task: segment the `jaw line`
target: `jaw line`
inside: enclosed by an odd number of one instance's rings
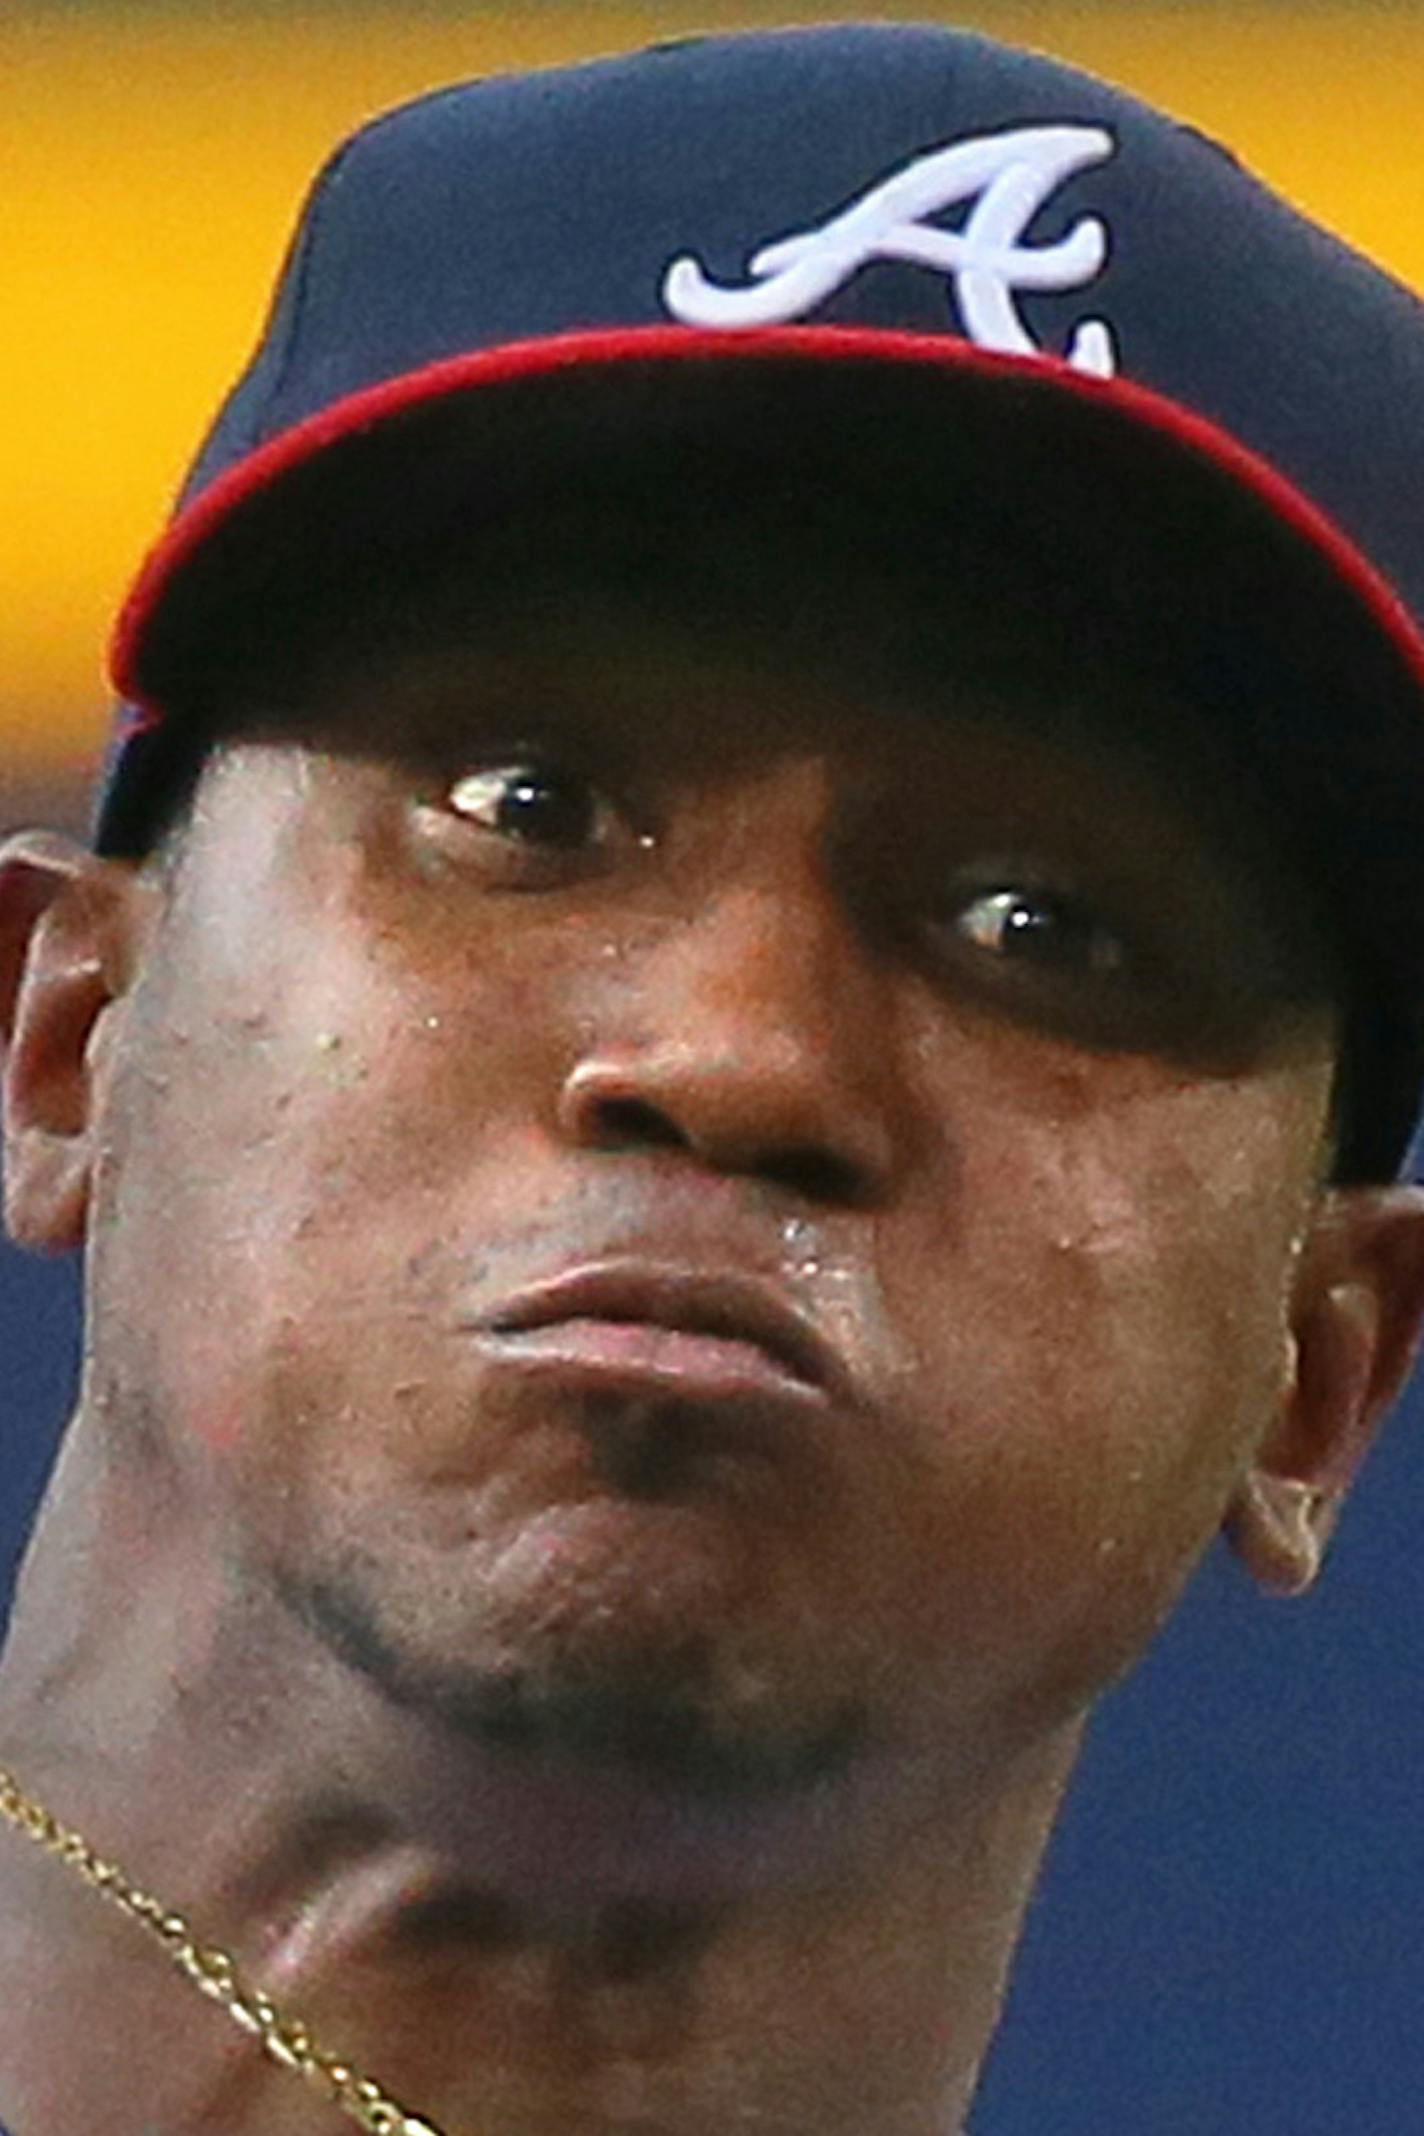
[[[392,1705],[434,1725],[448,1738],[469,1744],[532,1773],[649,1790],[709,1809],[773,1809],[845,1780],[863,1751],[869,1734],[864,1714],[849,1702],[812,1729],[755,1739],[720,1733],[694,1702],[675,1690],[539,1684],[527,1672],[505,1669],[475,1673],[457,1685],[412,1668],[393,1648],[355,1598],[329,1581],[302,1588],[283,1580],[283,1599],[330,1650]]]

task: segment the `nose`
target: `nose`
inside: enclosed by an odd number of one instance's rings
[[[867,1206],[883,1200],[892,1172],[894,1149],[885,1063],[889,1034],[885,987],[829,890],[794,893],[784,883],[728,887],[626,959],[620,994],[589,1021],[595,1032],[566,1078],[560,1096],[560,1124],[567,1138],[585,1147],[677,1151],[719,1172],[756,1176],[818,1205]]]

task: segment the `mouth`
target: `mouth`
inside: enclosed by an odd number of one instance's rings
[[[659,1393],[689,1401],[754,1400],[823,1404],[848,1393],[846,1367],[835,1350],[797,1308],[764,1281],[729,1272],[709,1274],[668,1263],[619,1261],[575,1269],[513,1295],[473,1324],[478,1339],[506,1363],[558,1372],[594,1390],[656,1398]]]

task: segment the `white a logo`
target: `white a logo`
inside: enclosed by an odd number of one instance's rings
[[[676,259],[666,273],[662,294],[669,313],[688,326],[729,329],[787,323],[815,308],[874,258],[907,261],[948,277],[966,336],[984,348],[1012,354],[1041,354],[1015,303],[1017,292],[1035,290],[1061,292],[1083,288],[1100,274],[1108,258],[1109,234],[1099,217],[1082,217],[1058,242],[1029,246],[1024,236],[1038,211],[1073,174],[1114,154],[1114,137],[1102,128],[1059,124],[964,140],[919,157],[828,222],[761,247],[750,261],[751,282],[738,288],[715,284],[690,254]],[[1107,321],[1093,319],[1079,323],[1066,354],[1068,362],[1087,373],[1111,377],[1117,367],[1114,339]],[[959,230],[944,229],[926,219],[967,202],[972,203]]]

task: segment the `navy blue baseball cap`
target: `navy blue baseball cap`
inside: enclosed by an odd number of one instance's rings
[[[1416,923],[1424,851],[1424,309],[1410,292],[1298,214],[1210,140],[1084,72],[940,26],[845,25],[683,40],[571,68],[457,84],[374,120],[335,153],[310,193],[259,348],[213,429],[118,621],[111,665],[121,702],[95,833],[99,851],[135,857],[149,848],[175,768],[204,747],[191,680],[276,589],[300,603],[304,573],[347,544],[390,557],[443,474],[442,520],[513,510],[551,453],[661,451],[679,426],[721,436],[748,483],[815,468],[819,485],[885,483],[902,496],[906,542],[930,519],[986,509],[1008,541],[1053,541],[1064,573],[1115,575],[1113,520],[1166,617],[1190,554],[1200,663],[1311,826],[1314,854],[1343,906],[1358,997],[1346,1173],[1388,1178],[1402,1162],[1424,1072],[1424,956]],[[1273,660],[1285,686],[1255,687]]]

